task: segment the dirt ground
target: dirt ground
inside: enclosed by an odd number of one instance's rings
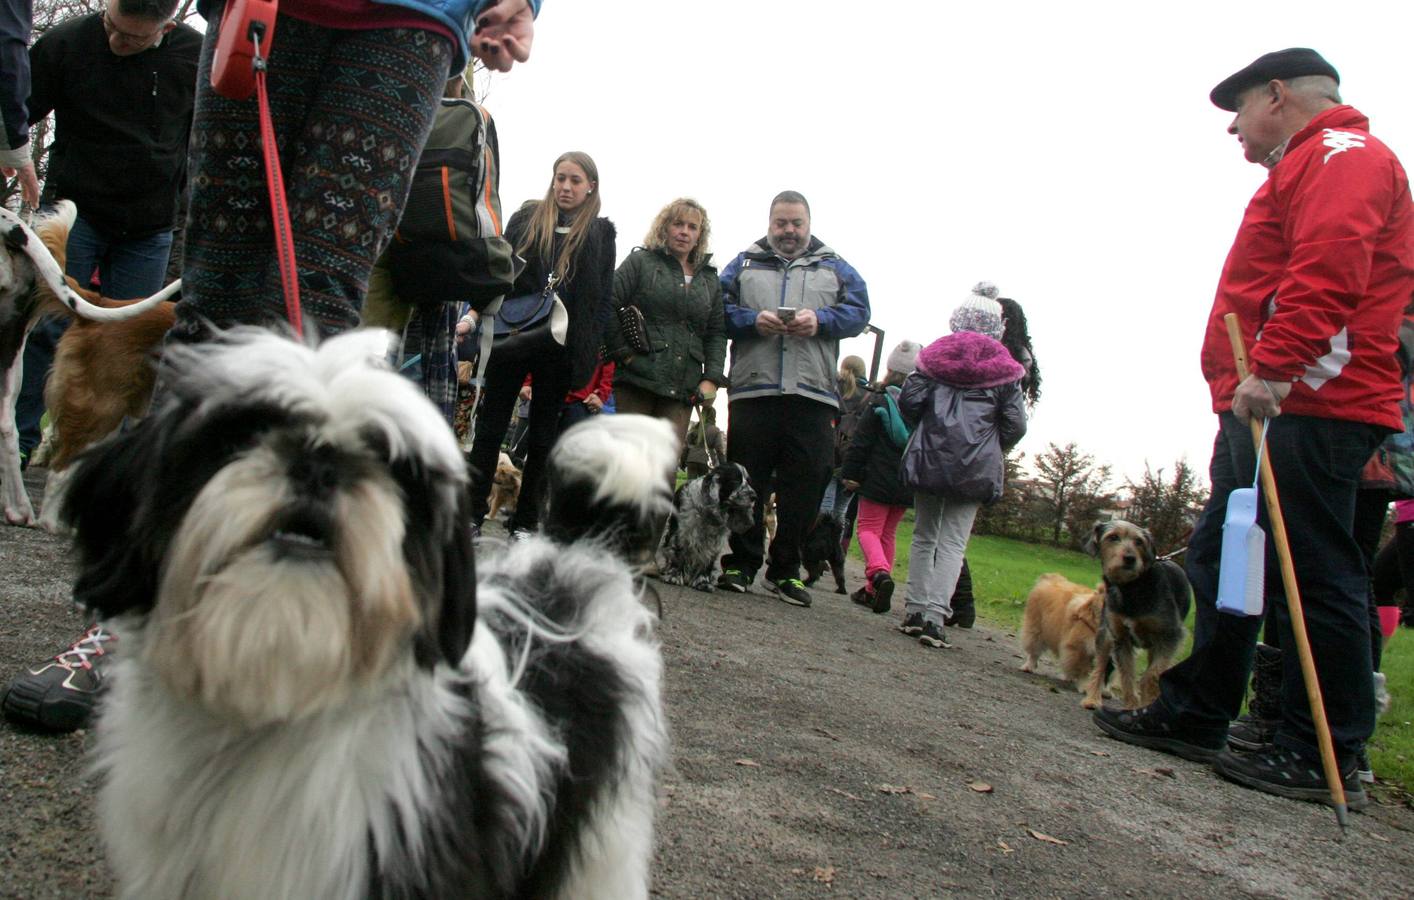
[[[1378,791],[1368,813],[1355,815],[1343,841],[1330,809],[1273,798],[1229,785],[1200,765],[1122,745],[1099,734],[1079,705],[1079,696],[1044,674],[1022,674],[1013,635],[985,628],[952,633],[953,650],[928,650],[891,629],[900,613],[877,617],[822,589],[810,610],[785,605],[757,588],[753,595],[704,594],[659,585],[674,761],[662,784],[654,893],[675,898],[1010,896],[1407,897],[1414,868],[1414,810],[1389,791]],[[89,734],[54,737],[21,731],[0,723],[0,898],[106,897],[113,889],[91,818],[93,781],[84,774]],[[70,570],[65,543],[34,529],[0,528],[0,678],[60,648],[78,635],[82,621],[66,600]]]

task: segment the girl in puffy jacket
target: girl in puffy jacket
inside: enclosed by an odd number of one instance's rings
[[[977,509],[1001,497],[1004,480],[1004,454],[1026,434],[1025,399],[1021,383],[1025,370],[999,341],[1004,329],[997,287],[982,281],[950,317],[952,333],[933,342],[919,353],[915,372],[905,381],[897,404],[904,419],[914,430],[901,460],[901,481],[914,492],[916,516],[902,630],[930,648],[948,647],[944,626]]]

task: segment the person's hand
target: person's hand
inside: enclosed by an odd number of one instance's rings
[[[507,73],[517,61],[523,63],[529,60],[534,34],[534,18],[528,0],[497,0],[479,17],[470,44],[473,55],[484,63],[488,69]]]
[[[524,385],[519,392],[519,399],[522,401],[530,401],[532,397],[532,389],[531,385]]]
[[[40,190],[33,162],[29,162],[17,169],[9,167],[0,168],[0,172],[7,178],[18,176],[19,185],[23,202],[32,209],[37,208],[39,203]]]
[[[470,311],[457,322],[455,329],[455,342],[461,344],[475,327],[478,319],[477,313],[473,310]]]
[[[787,334],[786,325],[771,311],[764,310],[758,313],[755,324],[756,331],[763,336],[778,336]]]
[[[859,482],[847,479],[842,479],[841,482],[845,489],[852,492],[858,491],[860,487],[860,483]]]
[[[1281,414],[1280,404],[1290,393],[1292,386],[1291,382],[1265,381],[1255,375],[1249,375],[1238,386],[1234,393],[1232,404],[1232,411],[1240,421],[1246,423],[1252,418],[1273,418]]]
[[[817,334],[819,325],[815,310],[807,308],[802,308],[797,310],[790,322],[785,325],[787,333],[793,336],[804,337],[812,337]]]
[[[717,387],[715,383],[705,379],[700,381],[696,391],[701,398],[704,404],[710,404],[714,401],[717,391]]]
[[[602,411],[604,404],[602,399],[597,394],[591,394],[583,400],[584,404],[592,414],[597,414]]]

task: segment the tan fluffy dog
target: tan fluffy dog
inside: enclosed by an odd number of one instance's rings
[[[494,521],[503,507],[515,508],[522,481],[522,471],[515,467],[509,455],[504,451],[500,453],[493,480],[489,501],[488,519]]]
[[[1021,647],[1026,656],[1021,671],[1034,672],[1041,653],[1048,651],[1057,657],[1065,679],[1083,691],[1082,679],[1093,671],[1096,642],[1104,600],[1103,590],[1079,585],[1054,572],[1040,577],[1028,596],[1020,636]]]

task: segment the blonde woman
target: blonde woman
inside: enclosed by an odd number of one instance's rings
[[[725,379],[726,338],[720,280],[709,254],[710,221],[704,208],[692,199],[680,198],[666,205],[655,218],[640,248],[635,248],[614,275],[614,305],[635,305],[643,313],[652,354],[629,355],[614,319],[606,346],[620,361],[616,371],[614,393],[617,412],[649,415],[670,421],[681,442],[685,440],[694,400],[710,402]]]
[[[479,527],[489,509],[488,497],[499,451],[518,396],[528,375],[531,381],[527,456],[516,512],[510,523],[511,536],[534,530],[538,523],[541,476],[546,458],[555,440],[563,398],[573,389],[587,384],[595,371],[611,310],[616,231],[611,221],[600,216],[599,172],[593,160],[585,153],[574,151],[561,155],[554,163],[551,182],[542,200],[527,203],[510,218],[505,235],[528,264],[512,291],[513,296],[541,292],[554,276],[554,287],[569,314],[564,344],[556,343],[546,327],[534,340],[494,349],[488,368],[471,459],[473,467],[471,497],[473,520]]]

